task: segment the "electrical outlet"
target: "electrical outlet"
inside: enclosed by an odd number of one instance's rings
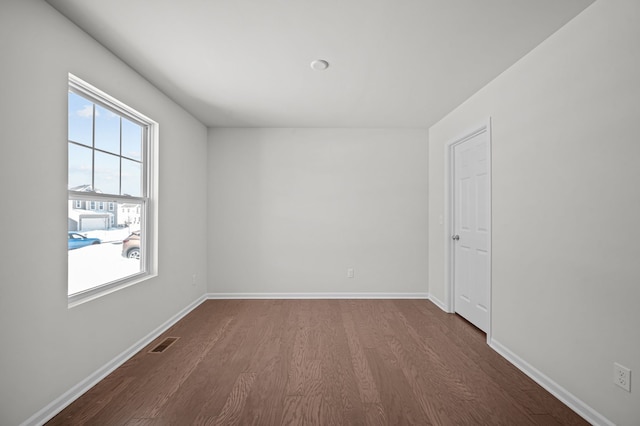
[[[631,370],[628,368],[621,365],[617,363],[614,363],[614,382],[615,384],[628,392],[631,392]]]
[[[347,271],[347,278],[354,278],[354,268],[348,268]]]
[[[195,272],[192,276],[192,285],[195,286],[196,286],[197,273],[196,275]]]

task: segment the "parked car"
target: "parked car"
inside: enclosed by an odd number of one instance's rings
[[[75,232],[68,232],[68,250],[78,249],[86,246],[100,244],[101,240],[97,238],[91,238],[87,237]]]
[[[122,256],[132,259],[140,259],[140,231],[137,231],[130,234],[127,238],[123,240]]]

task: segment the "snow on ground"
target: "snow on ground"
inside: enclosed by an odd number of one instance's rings
[[[103,243],[108,242],[121,242],[135,230],[131,228],[114,228],[116,229],[103,230],[85,231],[81,231],[77,233],[81,233],[80,234],[90,238],[99,238]]]
[[[109,243],[104,240],[102,244],[94,245],[68,251],[68,295],[74,294],[87,289],[132,275],[140,271],[140,261],[135,259],[129,259],[122,256],[122,240],[131,233],[124,229],[125,235],[121,238],[113,231],[92,231],[85,234],[92,234],[96,232],[107,232],[109,238],[113,238],[118,243]],[[91,237],[94,235],[86,235]]]

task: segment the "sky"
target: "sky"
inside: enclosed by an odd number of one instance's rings
[[[70,91],[68,97],[68,139],[78,144],[69,143],[69,163],[68,188],[84,185],[91,185],[94,178],[94,189],[107,193],[118,195],[142,196],[142,165],[141,161],[142,143],[142,127]],[[93,136],[95,126],[95,139]]]

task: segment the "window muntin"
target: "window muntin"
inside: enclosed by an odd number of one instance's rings
[[[157,136],[157,124],[70,74],[68,101],[68,148],[69,164],[68,181],[69,203],[69,231],[79,234],[85,240],[69,244],[68,269],[68,293],[70,306],[130,284],[155,274],[155,258],[156,248],[152,245],[153,215],[152,155]],[[138,255],[134,257],[127,257],[122,244],[133,233],[137,233]],[[83,204],[89,208],[85,210],[78,208]]]

